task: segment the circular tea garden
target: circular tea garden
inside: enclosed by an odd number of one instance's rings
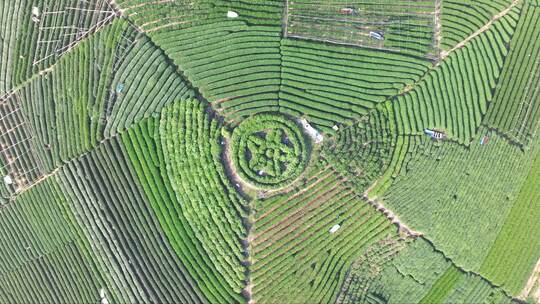
[[[238,175],[246,182],[258,188],[267,189],[275,189],[282,188],[296,179],[305,169],[308,159],[308,144],[299,125],[283,115],[266,113],[257,115],[247,119],[234,129],[231,140],[232,144],[232,159]]]

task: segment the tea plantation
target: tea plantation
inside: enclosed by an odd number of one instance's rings
[[[495,304],[540,303],[540,11],[540,0],[43,0],[1,0],[0,5],[0,303],[238,303]]]

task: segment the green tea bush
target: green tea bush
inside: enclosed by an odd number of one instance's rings
[[[522,16],[518,23],[515,34],[510,42],[512,46],[506,60],[501,73],[501,78],[497,85],[493,99],[483,123],[504,133],[515,142],[526,147],[537,132],[540,115],[540,90],[537,85],[540,81],[540,6],[534,5],[532,1],[528,1],[523,5]]]
[[[374,244],[384,239],[398,240],[399,236],[396,228],[384,215],[362,200],[356,192],[348,186],[346,180],[323,161],[312,163],[306,173],[306,183],[302,190],[272,197],[256,202],[255,224],[253,228],[252,253],[254,264],[250,267],[254,299],[258,302],[293,303],[329,303],[335,300],[344,281],[348,266],[361,256]],[[341,226],[333,234],[328,231],[337,224]]]
[[[468,36],[472,34],[486,24],[491,18],[511,5],[512,0],[445,0],[442,9],[441,19],[442,23],[442,38],[441,45],[443,49],[450,49],[455,45],[463,40]],[[504,21],[510,26],[515,25],[518,14],[511,11],[512,19]]]

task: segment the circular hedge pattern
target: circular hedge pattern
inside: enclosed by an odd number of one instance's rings
[[[232,156],[234,165],[239,176],[246,182],[263,189],[276,189],[284,186],[296,179],[305,168],[308,158],[308,145],[299,125],[283,115],[266,113],[257,115],[247,119],[234,129],[232,136]]]

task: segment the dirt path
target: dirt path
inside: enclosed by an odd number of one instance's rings
[[[540,303],[540,259],[539,259],[533,271],[526,284],[526,285],[518,297],[519,298],[523,300],[528,299],[526,298],[531,297],[538,303]]]
[[[495,15],[483,26],[475,32],[466,38],[451,49],[447,51],[442,51],[440,57],[441,61],[440,62],[450,54],[456,50],[466,45],[470,41],[481,34],[490,29],[490,28],[494,22],[507,15],[515,6],[521,2],[521,0],[514,0],[511,5],[499,13]]]
[[[57,168],[56,168],[51,172],[47,174],[41,176],[33,182],[26,187],[23,188],[18,192],[10,198],[10,202],[14,202],[16,199],[18,197],[24,193],[38,185],[49,178],[50,177],[56,175],[60,170],[63,166],[63,165]]]
[[[246,267],[245,278],[246,284],[242,290],[241,293],[248,304],[254,303],[252,296],[252,289],[253,285],[250,270],[253,262],[252,257],[252,246],[254,238],[253,235],[253,228],[254,222],[252,214],[253,207],[252,204],[252,199],[244,192],[243,187],[248,187],[238,175],[232,162],[230,151],[230,140],[227,138],[222,138],[222,154],[221,159],[225,173],[231,182],[233,182],[237,192],[241,196],[245,199],[248,205],[248,216],[241,218],[247,233],[246,239],[241,241],[242,247],[246,255],[245,259],[242,263]]]
[[[435,46],[437,51],[441,52],[442,31],[441,12],[442,14],[442,0],[436,0],[435,3],[435,34],[434,32],[435,38]]]
[[[285,0],[283,13],[282,20],[281,25],[282,23],[282,35],[285,39],[287,36],[288,27],[289,7],[289,1],[287,0]]]
[[[116,2],[116,0],[108,0],[106,2],[110,8],[111,10],[115,12],[117,16],[122,16],[124,12],[124,10],[122,10]]]
[[[410,228],[403,222],[390,210],[385,207],[382,202],[376,199],[370,199],[365,191],[363,195],[363,199],[374,207],[380,212],[382,213],[398,227],[399,231],[403,232],[412,237],[418,237],[423,236],[423,233],[413,230]]]
[[[127,10],[130,10],[139,8],[149,5],[147,6],[163,4],[174,2],[174,0],[158,0],[156,1],[139,3],[129,6],[128,6],[120,10],[123,12]],[[116,0],[109,0],[109,4],[113,4],[117,6],[118,7],[117,3],[116,5]]]
[[[236,171],[235,167],[232,160],[230,143],[230,139],[226,138],[222,138],[222,147],[223,151],[222,158],[222,162],[227,176],[234,185],[238,193],[245,199],[249,201],[251,198],[244,189],[249,189],[253,190],[256,189],[242,179],[240,177]]]

